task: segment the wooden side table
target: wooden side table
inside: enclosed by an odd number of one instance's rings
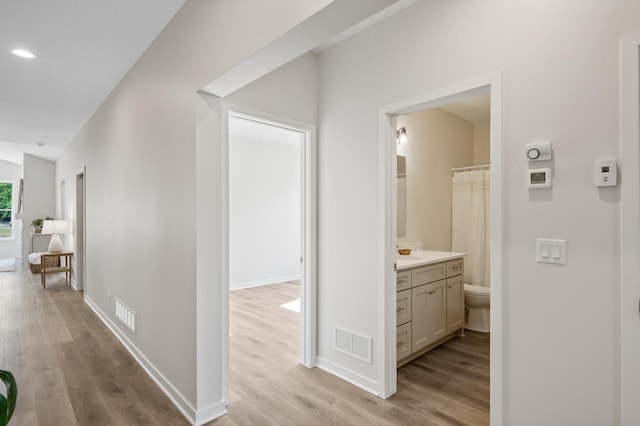
[[[65,282],[67,285],[71,285],[71,281],[72,263],[73,252],[62,252],[54,253],[48,252],[41,254],[41,281],[44,288],[46,288],[46,274],[56,272],[65,272]],[[51,267],[47,267],[47,259],[50,258],[64,258],[64,266],[62,266],[62,262],[59,262],[61,266]]]

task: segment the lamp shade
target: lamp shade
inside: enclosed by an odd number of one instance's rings
[[[64,234],[68,232],[68,225],[66,220],[45,220],[43,224],[42,230],[42,234]]]

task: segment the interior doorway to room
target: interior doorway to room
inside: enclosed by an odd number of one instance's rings
[[[429,403],[427,397],[424,402],[426,411],[441,410],[458,422],[481,425],[489,424],[490,388],[489,376],[490,342],[489,324],[490,252],[489,236],[490,144],[490,93],[487,92],[397,117],[397,127],[402,135],[397,142],[398,165],[397,174],[397,243],[399,250],[412,250],[410,254],[397,254],[398,277],[406,281],[399,286],[397,296],[398,311],[397,328],[399,395],[408,388],[444,398],[453,393],[461,396],[449,412]],[[467,306],[468,297],[483,298],[487,306]]]
[[[86,196],[85,187],[85,174],[84,169],[76,174],[76,216],[75,227],[76,247],[74,259],[75,261],[75,281],[77,290],[85,290],[86,258],[86,239],[85,234],[86,204],[85,200]]]
[[[310,367],[313,363],[311,325],[313,298],[309,269],[314,261],[310,254],[309,213],[309,167],[308,162],[310,131],[285,124],[230,111],[228,124],[229,142],[229,307],[229,368],[230,402],[243,397],[259,379],[286,376],[285,371],[301,363]]]
[[[402,126],[402,116],[433,108],[438,108],[471,98],[488,94],[490,102],[489,146],[490,150],[490,194],[489,198],[490,224],[489,228],[490,262],[490,360],[490,393],[487,408],[491,407],[489,418],[485,421],[498,424],[502,422],[503,396],[501,383],[503,374],[502,363],[503,344],[501,319],[502,315],[502,250],[501,246],[502,234],[501,212],[502,208],[502,156],[502,106],[501,102],[502,82],[501,72],[462,82],[381,107],[380,112],[380,136],[379,141],[380,155],[385,166],[380,172],[380,189],[384,192],[385,208],[383,216],[384,231],[380,233],[384,256],[381,265],[382,286],[385,296],[381,309],[385,314],[384,348],[385,352],[384,373],[380,394],[387,398],[394,395],[398,388],[397,360],[407,360],[406,354],[398,354],[398,318],[397,304],[400,300],[397,289],[397,278],[401,276],[395,269],[399,264],[397,247],[398,241],[398,211],[402,212],[398,205],[398,158],[397,132]],[[434,342],[436,348],[426,353],[434,353],[439,347],[437,338]],[[411,142],[411,131],[409,127],[404,127]],[[451,177],[454,165],[445,172]],[[446,295],[439,300],[446,306]],[[413,141],[422,144],[424,140]],[[425,242],[428,249],[431,242]],[[412,195],[407,191],[407,199]]]

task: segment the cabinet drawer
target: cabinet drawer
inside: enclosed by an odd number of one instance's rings
[[[464,266],[463,259],[458,259],[451,261],[447,262],[447,277],[452,277],[454,276],[463,274],[464,270]]]
[[[400,272],[397,272],[397,291],[400,291],[404,290],[412,288],[411,287],[411,271],[404,271]]]
[[[431,265],[418,268],[412,270],[412,287],[437,281],[446,278],[446,273],[447,267],[446,263],[438,263],[440,264]]]
[[[397,293],[397,311],[396,309],[397,317],[397,321],[396,325],[401,325],[411,321],[411,288]]]
[[[411,350],[412,335],[411,324],[410,322],[403,325],[397,327],[397,360],[400,360],[410,355],[412,351]]]

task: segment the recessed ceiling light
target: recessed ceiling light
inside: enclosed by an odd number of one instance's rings
[[[23,58],[32,59],[36,58],[36,55],[31,52],[27,50],[21,49],[14,49],[10,51],[12,52],[11,53],[15,55]]]

